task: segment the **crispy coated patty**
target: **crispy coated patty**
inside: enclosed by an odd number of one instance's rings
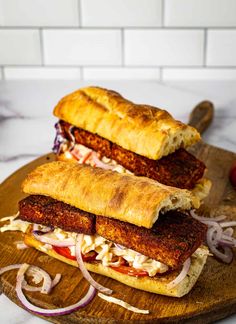
[[[106,217],[94,215],[48,197],[37,195],[31,195],[19,202],[20,219],[31,222],[45,225],[58,227],[67,231],[79,232],[91,235],[96,233],[109,240],[118,243],[163,263],[172,268],[178,268],[203,242],[206,232],[206,226],[185,213],[176,211],[167,212],[165,215],[161,215],[151,230],[149,229]]]
[[[30,195],[24,199],[19,202],[20,219],[34,223],[43,224],[41,225],[49,226],[58,227],[66,231],[81,232],[85,234],[91,235],[95,234],[95,215],[81,210],[59,201],[46,196],[38,195]]]
[[[185,189],[192,189],[198,180],[202,178],[205,170],[205,165],[191,154],[182,148],[171,154],[158,160],[152,160],[125,149],[118,145],[97,135],[79,128],[73,127],[72,133],[73,132],[76,142],[86,146],[94,150],[102,155],[115,160],[124,167],[135,174],[137,176],[146,176],[166,185],[172,186]],[[69,141],[71,138],[69,131],[71,125],[63,121],[59,121],[64,132]]]
[[[132,224],[105,217],[96,217],[96,232],[101,236],[107,239],[125,246],[151,258],[162,262],[172,268],[176,268],[192,255],[195,250],[202,244],[206,234],[206,226],[185,213],[177,211],[170,211],[162,215],[160,215],[157,221],[151,229],[136,226]]]

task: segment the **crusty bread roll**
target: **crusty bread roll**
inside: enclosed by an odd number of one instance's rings
[[[79,164],[58,161],[45,164],[38,167],[27,176],[22,185],[23,191],[29,194],[36,194],[49,196],[53,198],[76,207],[82,210],[98,215],[114,218],[140,226],[151,228],[157,219],[160,211],[165,212],[169,210],[178,209],[188,210],[193,207],[198,208],[200,203],[198,199],[187,190],[166,186],[148,178],[135,176],[127,174],[120,174],[116,172]]]
[[[212,182],[208,179],[206,178],[202,178],[196,183],[194,188],[190,190],[192,194],[196,197],[201,201],[202,201],[208,196],[212,186]],[[70,155],[69,156],[63,152],[60,152],[57,156],[57,160],[60,161],[73,162],[73,163],[78,161],[75,159]]]
[[[74,92],[61,99],[54,110],[54,115],[59,118],[73,125],[99,135],[117,144],[126,149],[155,160],[167,155],[175,151],[181,147],[186,147],[195,143],[200,139],[200,135],[197,130],[174,119],[167,111],[147,105],[139,105],[125,99],[121,95],[116,92],[96,87],[87,87]]]
[[[103,266],[101,263],[85,263],[86,267],[89,271],[93,272],[109,277],[134,288],[158,294],[175,297],[181,297],[188,293],[192,288],[196,282],[201,273],[207,258],[208,254],[208,249],[203,246],[197,250],[196,255],[191,257],[191,265],[188,274],[178,285],[171,289],[167,287],[167,284],[174,279],[177,275],[177,271],[158,277],[135,277],[120,273],[112,269],[113,268]],[[45,253],[48,255],[66,263],[70,265],[78,267],[77,262],[69,259],[57,253],[52,249],[45,249],[44,244],[38,241],[30,234],[25,234],[24,240],[27,245],[35,248],[40,251]]]

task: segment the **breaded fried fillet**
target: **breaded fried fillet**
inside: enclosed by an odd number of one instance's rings
[[[205,170],[205,166],[204,163],[197,159],[191,154],[184,149],[180,149],[173,153],[158,160],[152,160],[148,158],[127,150],[118,145],[113,143],[106,139],[102,138],[102,137],[79,128],[73,127],[73,133],[77,144],[81,144],[94,150],[100,154],[116,161],[121,165],[138,176],[145,176],[155,180],[166,185],[186,189],[193,189],[197,181],[202,178]],[[72,125],[60,120],[60,124],[68,140],[71,140],[71,136],[69,130]]]
[[[33,195],[21,200],[19,204],[20,219],[31,222],[45,225],[58,227],[65,230],[75,232],[80,232],[91,235],[96,233],[113,242],[118,243],[163,263],[174,269],[179,267],[202,244],[206,231],[206,226],[194,219],[190,216],[181,212],[173,211],[160,216],[152,229],[141,227],[117,220],[101,216],[98,216],[88,213],[64,203],[45,196]]]
[[[19,207],[20,219],[24,220],[29,222],[36,223],[48,226],[58,227],[66,231],[81,232],[85,234],[91,235],[95,234],[95,215],[89,213],[76,208],[69,205],[56,200],[49,197],[38,195],[32,195],[27,197],[19,202]]]
[[[174,211],[170,211],[165,214],[160,216],[157,221],[151,229],[147,229],[143,227],[138,227],[132,224],[105,217],[96,217],[96,231],[100,236],[134,250],[151,258],[159,261],[167,265],[172,268],[178,268],[186,259],[190,257],[193,253],[202,243],[206,234],[207,226],[194,219],[190,216],[182,212]]]

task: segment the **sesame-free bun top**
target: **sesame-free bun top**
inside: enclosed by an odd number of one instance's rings
[[[62,98],[54,109],[54,115],[60,119],[65,121],[75,126],[86,130],[92,133],[97,134],[126,149],[146,157],[156,160],[173,152],[182,147],[187,147],[195,143],[200,139],[200,135],[196,129],[181,122],[176,120],[165,110],[147,105],[136,104],[124,98],[117,92],[97,87],[87,87],[76,91]]]
[[[74,163],[70,163],[58,161],[45,164],[38,167],[27,176],[22,185],[22,188],[25,193],[49,196],[53,198],[76,207],[80,209],[94,214],[113,218],[147,228],[151,228],[159,215],[160,211],[166,212],[167,210],[180,209],[186,210],[199,207],[199,199],[194,196],[190,191],[167,186],[145,177],[137,177],[133,175],[125,174],[120,174],[116,172]]]

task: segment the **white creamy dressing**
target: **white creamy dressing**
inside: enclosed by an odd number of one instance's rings
[[[64,149],[64,153],[66,158],[69,159],[76,159],[79,164],[85,164],[89,165],[94,166],[96,165],[96,159],[101,161],[101,162],[109,167],[114,171],[116,171],[120,173],[126,173],[131,174],[133,173],[126,169],[115,161],[115,160],[105,157],[106,156],[100,157],[100,156],[97,152],[83,145],[79,144],[75,144],[72,150],[66,149]],[[102,164],[98,166],[102,168],[103,168]],[[94,158],[96,156],[97,159]]]
[[[121,257],[127,261],[131,267],[148,272],[149,276],[154,276],[158,273],[163,273],[168,270],[168,266],[162,263],[145,256],[133,250],[124,247],[120,245],[116,245],[112,242],[96,234],[94,235],[84,235],[81,250],[83,255],[91,251],[97,252],[96,260],[100,261],[105,266],[120,266],[122,262],[121,258],[114,262],[111,260],[115,257]],[[10,217],[1,220],[8,220],[10,223],[3,226],[0,229],[1,232],[8,231],[20,231],[25,233],[28,227],[31,223],[24,221],[16,219],[17,215]],[[53,239],[58,239],[58,241],[62,241],[69,238],[73,238],[75,241],[77,233],[64,231],[58,228],[57,228],[52,232],[43,235]],[[75,256],[75,246],[71,246],[70,248],[71,255]],[[53,247],[49,244],[44,244],[45,251]],[[41,226],[40,224],[38,230],[42,230],[47,227]]]
[[[17,219],[15,218],[18,216],[18,212],[16,215],[12,216],[5,217],[0,220],[2,222],[9,221],[9,224],[5,224],[4,226],[0,227],[0,232],[11,231],[20,231],[24,233],[25,233],[28,227],[31,223]]]

